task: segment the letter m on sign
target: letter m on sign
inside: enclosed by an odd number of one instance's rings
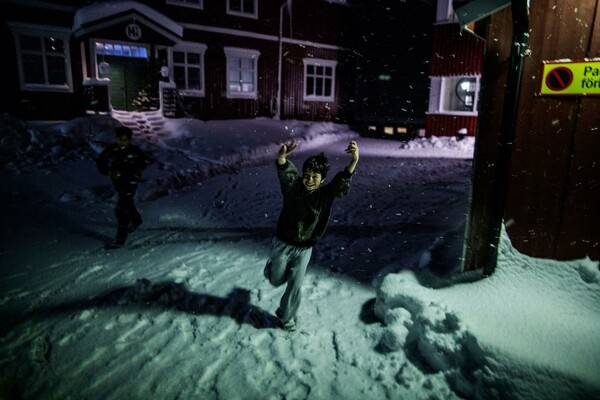
[[[127,37],[132,40],[138,40],[140,39],[142,35],[142,31],[139,25],[138,25],[134,23],[127,25],[125,29]]]

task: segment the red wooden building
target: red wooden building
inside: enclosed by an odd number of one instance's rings
[[[476,136],[478,109],[484,46],[484,39],[465,32],[460,27],[452,6],[452,0],[438,0],[437,7],[436,22],[433,27],[431,56],[430,61],[430,92],[428,108],[425,121],[426,136],[453,136],[458,134]]]
[[[66,119],[89,112],[109,112],[114,109],[129,110],[138,107],[134,101],[144,89],[166,116],[185,115],[203,119],[247,118],[261,116],[274,116],[282,119],[345,120],[352,117],[351,101],[354,86],[355,56],[349,45],[351,41],[352,14],[342,0],[209,0],[157,0],[89,2],[84,0],[30,1],[4,1],[0,2],[2,10],[1,44],[5,52],[4,64],[10,78],[5,80],[2,110],[24,119]]]

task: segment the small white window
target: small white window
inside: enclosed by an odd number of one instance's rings
[[[443,113],[457,115],[477,115],[480,80],[479,76],[453,76],[449,77],[433,77],[431,81],[431,86],[429,104],[429,113]]]
[[[257,68],[260,52],[253,50],[227,47],[224,49],[227,61],[227,98],[248,98],[257,99]]]
[[[13,23],[8,23],[14,35],[17,54],[17,61],[19,70],[20,86],[22,90],[55,91],[72,91],[72,84],[69,43],[70,30],[63,28]]]
[[[95,42],[96,52],[97,55],[103,55],[116,56],[136,58],[148,58],[148,50],[144,47],[137,46],[125,44],[111,43]]]
[[[253,18],[258,18],[258,0],[227,0],[227,14],[246,17]]]
[[[204,77],[204,56],[206,49],[206,45],[193,43],[177,44],[173,50],[173,76],[172,76],[177,88],[182,94],[192,96],[204,96],[205,92]]]
[[[336,61],[315,59],[311,58],[304,58],[304,101],[333,101],[335,93],[335,71],[337,63]]]
[[[192,8],[203,9],[203,0],[166,0],[166,4]]]

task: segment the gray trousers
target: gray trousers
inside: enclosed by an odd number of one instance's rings
[[[277,287],[282,285],[287,282],[287,287],[280,301],[280,305],[277,311],[277,315],[284,323],[293,319],[297,313],[301,300],[301,287],[305,274],[306,270],[312,254],[312,247],[306,248],[302,248],[286,244],[274,237],[271,244],[271,251],[270,258],[265,267],[264,274],[269,280],[271,284]]]

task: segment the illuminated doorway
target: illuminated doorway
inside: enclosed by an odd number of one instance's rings
[[[109,78],[109,93],[111,105],[113,109],[120,110],[133,111],[137,109],[133,102],[138,96],[144,86],[148,65],[148,51],[146,47],[126,44],[106,43],[96,42],[96,47],[97,61],[99,68],[99,78]]]

